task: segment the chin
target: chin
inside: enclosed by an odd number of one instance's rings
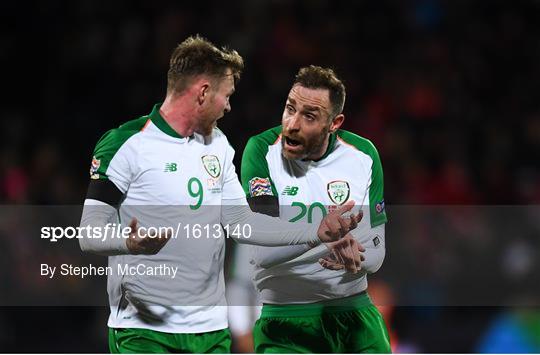
[[[282,155],[288,160],[300,160],[304,158],[304,154],[303,152],[299,153],[293,153],[283,149],[282,151]]]

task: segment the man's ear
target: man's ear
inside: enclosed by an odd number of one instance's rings
[[[198,102],[201,106],[204,102],[208,97],[210,89],[210,83],[206,82],[204,83],[202,83],[198,90],[198,94],[197,96]]]
[[[345,119],[345,118],[344,114],[340,114],[333,118],[333,119],[330,125],[330,129],[329,132],[332,133],[336,132],[341,126],[343,123]]]

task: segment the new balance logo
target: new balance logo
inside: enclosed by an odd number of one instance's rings
[[[165,165],[164,172],[176,172],[177,170],[177,164],[175,163],[166,163]]]
[[[297,186],[286,186],[284,190],[282,191],[282,195],[284,195],[295,196],[297,193],[299,189]]]

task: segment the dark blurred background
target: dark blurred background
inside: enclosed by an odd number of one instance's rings
[[[218,122],[237,152],[236,167],[248,137],[280,123],[281,112],[293,78],[300,67],[311,64],[333,67],[347,85],[345,128],[372,140],[380,152],[385,175],[385,199],[391,213],[391,205],[451,205],[492,206],[537,205],[540,200],[540,1],[450,1],[436,0],[380,1],[271,1],[265,0],[180,2],[176,1],[51,1],[31,3],[0,2],[1,21],[0,54],[3,81],[0,136],[0,200],[3,205],[53,205],[80,204],[84,201],[93,146],[105,131],[150,112],[153,104],[164,99],[169,56],[175,45],[196,32],[216,43],[237,49],[245,59],[246,69],[232,99],[232,112]],[[540,317],[537,307],[395,307],[387,317],[398,350],[427,352],[540,351]],[[106,308],[3,307],[0,316],[0,352],[106,352]],[[495,262],[501,261],[506,271],[517,269],[522,285],[538,284],[539,229],[536,215],[533,226],[520,235],[506,234],[500,239],[472,246],[478,256],[495,251]],[[429,233],[393,234],[389,223],[387,264],[405,248],[419,259],[433,251],[448,250],[458,260],[462,249],[446,247],[452,242],[430,240]],[[38,257],[40,252],[14,239],[14,226],[6,222],[0,229],[0,246],[23,274],[25,261]],[[387,297],[399,298],[401,289],[391,282],[397,278],[384,268],[373,279]],[[416,265],[418,271],[442,266],[435,257]],[[2,289],[13,287],[3,272]],[[460,246],[472,244],[462,240]],[[497,250],[504,243],[505,251]]]

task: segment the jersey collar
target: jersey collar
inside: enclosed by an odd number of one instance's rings
[[[327,157],[334,149],[336,141],[336,133],[332,133],[329,137],[329,141],[328,146],[326,151],[322,157],[316,160],[314,160],[314,162],[318,162],[321,161]]]
[[[175,131],[164,119],[161,115],[159,111],[160,106],[161,108],[161,103],[157,103],[159,104],[154,105],[153,109],[149,116],[149,117],[154,124],[164,133],[175,138],[184,138]]]

